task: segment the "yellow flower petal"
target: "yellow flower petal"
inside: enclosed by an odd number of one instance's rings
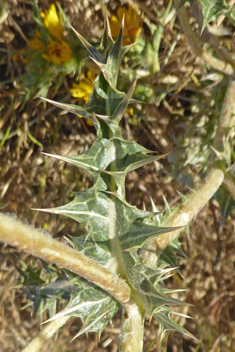
[[[70,47],[68,43],[64,41],[61,41],[61,43],[56,42],[51,40],[50,42],[51,42],[47,48],[48,52],[47,54],[43,54],[42,57],[46,60],[50,62],[52,62],[56,65],[59,66],[65,63],[70,61],[72,56],[72,52]]]
[[[123,15],[125,14],[124,26],[123,35],[123,45],[128,45],[134,43],[138,38],[140,34],[142,27],[141,15],[139,15],[135,9],[131,6],[127,7],[129,8],[123,7],[119,7],[117,10],[117,14],[110,17],[110,26],[112,35],[115,39],[118,36],[122,21]]]
[[[89,99],[89,97],[93,90],[93,80],[95,79],[96,75],[97,74],[92,71],[88,71],[86,77],[83,75],[82,74],[82,78],[78,84],[73,83],[73,88],[70,89],[70,93],[71,93],[73,97],[84,100],[86,103]]]
[[[57,40],[62,41],[63,37],[63,28],[61,14],[58,15],[56,9],[55,4],[52,4],[49,9],[50,10],[44,10],[46,11],[40,13],[41,18],[42,17],[44,24],[44,25],[49,31]]]
[[[86,124],[90,126],[93,126],[92,120],[91,122],[89,119],[86,119]],[[83,116],[77,115],[79,118],[83,118]]]
[[[34,38],[33,39],[29,41],[29,45],[31,49],[40,50],[38,49],[43,49],[45,48],[43,43],[36,37]]]
[[[85,105],[88,101],[91,93],[92,93],[93,89],[93,80],[96,78],[97,74],[97,73],[90,70],[89,70],[86,75],[82,74],[80,82],[76,84],[77,83],[73,83],[73,88],[70,89],[70,92],[74,98],[77,98],[81,100],[85,101]],[[86,119],[86,121],[87,125],[92,126],[93,126],[93,124],[90,120]],[[78,115],[79,119],[83,117]]]

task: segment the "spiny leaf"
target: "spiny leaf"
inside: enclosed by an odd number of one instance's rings
[[[122,26],[120,30],[119,35],[110,52],[108,56],[106,64],[101,63],[95,58],[91,57],[101,70],[105,78],[112,88],[115,89],[116,87],[118,75],[119,70],[120,58],[122,43],[123,23]]]
[[[85,118],[87,118],[91,121],[94,122],[92,118],[93,115],[87,109],[80,106],[69,104],[62,103],[56,102],[52,100],[46,98],[40,97],[41,99],[46,101],[55,106],[61,109],[74,114],[77,115],[79,115]]]
[[[68,276],[73,283],[77,285],[77,289],[75,293],[71,295],[71,299],[68,305],[61,312],[57,314],[52,318],[49,321],[61,318],[65,316],[75,316],[80,318],[84,324],[82,329],[79,332],[74,338],[78,337],[81,333],[96,332],[100,335],[103,330],[116,313],[119,308],[119,303],[108,294],[94,285],[85,280],[78,277],[66,271]]]
[[[161,227],[153,227],[146,225],[144,225],[141,221],[137,221],[133,223],[132,224],[129,230],[127,234],[126,234],[121,237],[121,241],[122,249],[125,250],[135,249],[140,248],[146,243],[148,239],[159,236],[166,233],[179,229],[178,227],[171,227],[167,228]]]
[[[71,27],[76,35],[87,50],[90,54],[90,57],[95,60],[102,63],[104,60],[105,55],[100,53],[97,49],[96,49],[81,35],[72,27]]]
[[[110,38],[111,32],[108,25],[109,35],[108,33],[109,45],[109,50],[107,54],[107,58],[105,64],[104,62],[99,60],[94,56],[91,55],[90,57],[96,64],[100,69],[102,72],[104,77],[112,89],[116,88],[119,70],[119,68],[120,62],[123,56],[134,44],[129,45],[124,47],[122,46],[123,34],[124,18],[122,22],[122,23],[117,40],[115,42]]]
[[[147,312],[152,316],[155,310],[162,306],[173,305],[182,305],[183,303],[173,298],[166,294],[167,290],[164,290],[164,286],[162,284],[165,274],[169,272],[169,269],[166,269],[158,267],[154,269],[147,266],[141,262],[134,264],[134,259],[131,260],[130,254],[126,253],[126,257],[125,260],[129,262],[128,278],[135,289]],[[127,256],[129,255],[129,259]]]
[[[158,160],[166,155],[147,155],[147,153],[153,153],[140,145],[132,141],[127,141],[121,138],[104,139],[97,138],[91,147],[81,155],[73,157],[65,157],[44,153],[47,155],[72,164],[85,170],[95,177],[102,171],[109,171],[112,175],[121,177],[123,181],[127,173],[147,164],[155,160]],[[111,153],[111,150],[119,151],[116,153]]]
[[[112,118],[118,121],[118,123],[121,119],[123,115],[127,108],[127,107],[131,100],[131,98],[134,92],[136,85],[136,80],[132,85],[128,92],[119,104],[114,112]]]
[[[166,331],[170,330],[177,331],[191,338],[192,338],[198,342],[201,342],[195,338],[192,334],[175,322],[174,322],[170,316],[171,313],[175,314],[180,315],[179,313],[175,312],[173,312],[169,309],[159,309],[161,310],[155,312],[153,315],[158,321],[160,324],[160,334],[162,339]],[[185,317],[189,318],[188,316]]]
[[[219,204],[222,217],[222,227],[223,227],[227,218],[235,207],[235,201],[228,191],[222,186],[218,189],[218,190],[215,195],[215,197]]]

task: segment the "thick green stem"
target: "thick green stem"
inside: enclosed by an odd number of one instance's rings
[[[130,298],[130,287],[126,282],[91,259],[70,247],[53,239],[52,237],[30,227],[13,218],[0,213],[0,240],[30,253],[46,261],[54,263],[60,267],[65,268],[90,281],[97,285],[109,293],[120,302],[123,303],[128,302]]]
[[[49,323],[37,334],[31,339],[21,351],[22,352],[35,352],[39,350],[44,343],[45,342],[56,333],[58,329],[64,325],[71,317],[66,316],[60,319],[57,319]]]

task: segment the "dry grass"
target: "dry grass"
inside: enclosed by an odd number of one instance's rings
[[[0,206],[4,212],[16,213],[19,218],[27,220],[30,224],[45,228],[58,239],[65,235],[81,233],[82,229],[74,221],[53,215],[31,210],[31,208],[49,208],[64,204],[73,198],[73,192],[90,187],[92,180],[88,175],[65,164],[44,156],[41,152],[68,155],[76,155],[89,147],[94,139],[94,130],[76,117],[69,114],[65,115],[55,108],[41,104],[39,99],[32,99],[23,108],[20,102],[21,91],[16,78],[27,70],[27,63],[13,61],[13,51],[23,49],[30,34],[36,28],[32,16],[32,6],[25,0],[9,0],[6,4],[7,13],[1,18],[0,27],[1,35],[0,44],[2,52],[0,63],[0,112],[0,138],[4,135],[9,127],[10,133],[0,151],[0,170],[1,174],[0,195]],[[188,186],[191,181],[195,187],[200,180],[201,165],[199,160],[187,165],[187,144],[196,145],[205,138],[205,129],[197,127],[205,114],[208,118],[206,126],[212,127],[217,119],[217,107],[222,100],[214,101],[216,90],[220,92],[227,83],[226,77],[220,82],[216,78],[209,82],[206,67],[199,62],[191,51],[185,38],[182,34],[161,75],[156,79],[150,77],[144,82],[159,91],[171,92],[159,103],[158,95],[146,106],[135,113],[144,116],[136,126],[129,124],[126,118],[123,122],[123,134],[152,150],[157,150],[160,154],[171,153],[170,157],[129,174],[126,182],[127,196],[130,203],[142,208],[144,202],[149,208],[151,195],[160,209],[164,209],[163,194],[171,206],[175,206],[181,201],[177,191],[188,195]],[[176,274],[169,282],[170,286],[187,289],[179,298],[192,305],[184,307],[182,312],[193,317],[192,320],[179,319],[181,323],[203,343],[199,344],[177,334],[166,335],[161,348],[157,333],[157,321],[152,321],[150,325],[146,324],[146,331],[144,345],[146,351],[191,352],[226,352],[235,350],[235,309],[234,301],[235,273],[235,212],[228,217],[223,230],[221,226],[221,216],[217,202],[212,199],[190,226],[190,236],[183,232],[181,238],[187,259],[180,259],[181,270],[184,278]],[[11,352],[19,350],[40,328],[39,319],[31,308],[21,309],[28,301],[21,288],[16,287],[19,282],[19,276],[15,268],[20,258],[29,263],[33,259],[28,255],[2,244],[0,252],[0,351]],[[105,329],[99,342],[95,334],[80,337],[69,343],[81,326],[79,320],[73,318],[54,338],[47,342],[41,351],[117,352],[117,342],[120,324],[119,314],[111,326]],[[60,3],[76,29],[86,37],[94,39],[102,32],[102,12],[99,4],[95,1],[85,1],[78,2],[61,0]],[[179,28],[178,22],[167,24],[162,37],[159,55],[162,64]],[[68,90],[71,77],[64,79],[55,99],[72,102]],[[157,26],[153,18],[149,18],[149,13],[143,12],[144,22]],[[41,10],[47,7],[51,1],[42,0],[38,3]],[[35,144],[29,137],[28,132],[42,144],[43,148]],[[154,1],[142,1],[152,12]],[[159,1],[158,8],[161,12],[165,7],[166,1]],[[108,3],[108,9],[113,10],[118,1]],[[148,36],[147,24],[144,24],[143,35]],[[226,37],[223,44],[231,42],[231,37]],[[175,84],[169,83],[171,77],[175,77]],[[193,109],[191,103],[194,99],[195,103]]]

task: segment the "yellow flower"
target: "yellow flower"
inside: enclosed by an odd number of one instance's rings
[[[52,4],[48,11],[41,12],[40,15],[42,17],[44,25],[48,30],[53,37],[52,39],[50,36],[48,45],[44,45],[44,44],[41,40],[39,31],[35,33],[36,37],[29,41],[29,45],[31,49],[38,50],[43,49],[42,57],[49,62],[51,62],[57,66],[59,66],[70,61],[73,54],[71,49],[69,45],[63,38],[63,32],[62,19],[60,14],[58,15],[54,4]]]
[[[93,82],[97,74],[91,71],[88,71],[86,75],[86,77],[83,73],[82,78],[78,84],[74,83],[73,84],[73,88],[70,89],[70,92],[74,98],[79,98],[77,99],[85,101],[85,105],[88,101],[91,93],[92,93],[93,89]],[[93,126],[93,123],[89,120],[87,119],[86,123],[91,126]],[[83,117],[78,115],[79,119]]]
[[[36,31],[35,35],[36,34],[35,38],[33,38],[33,39],[29,41],[29,45],[31,49],[35,49],[36,50],[41,49],[45,49],[45,47],[43,43],[41,42],[39,38],[40,38],[40,33]]]
[[[124,112],[127,114],[133,117],[134,115],[134,109],[133,108],[129,108]]]
[[[119,7],[116,15],[111,15],[110,20],[110,26],[112,35],[114,38],[118,37],[119,31],[121,26],[123,15],[125,14],[124,26],[123,35],[123,45],[128,45],[134,43],[138,38],[140,34],[142,27],[141,15],[139,15],[135,9],[131,6],[127,7],[129,8],[123,7]]]
[[[51,40],[50,39],[50,44],[46,47],[48,54],[42,54],[42,57],[46,60],[53,63],[58,66],[70,61],[72,56],[72,52],[70,47],[68,43],[64,41],[58,42]]]
[[[93,90],[93,80],[95,79],[96,75],[94,72],[90,71],[88,71],[86,77],[83,73],[82,78],[78,84],[74,83],[73,84],[73,88],[70,89],[70,92],[74,98],[77,98],[85,101],[86,104],[89,99],[89,97]]]
[[[41,18],[42,17],[44,25],[47,28],[54,38],[55,38],[59,41],[62,41],[63,37],[63,28],[61,14],[58,15],[56,9],[55,4],[52,4],[49,9],[50,10],[44,10],[46,11],[40,13]]]

